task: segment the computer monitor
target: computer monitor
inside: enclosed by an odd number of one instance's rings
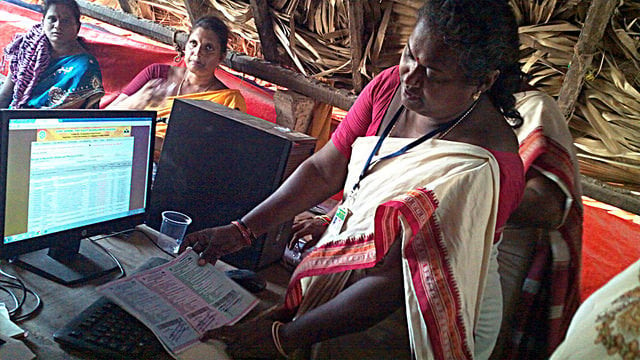
[[[93,110],[25,110],[1,110],[2,124],[0,132],[0,224],[3,234],[0,244],[0,258],[15,260],[17,264],[52,280],[66,284],[73,284],[101,276],[118,268],[112,259],[93,244],[87,237],[128,229],[144,222],[150,194],[156,112],[151,111]]]

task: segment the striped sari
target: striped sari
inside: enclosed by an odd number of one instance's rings
[[[394,241],[402,241],[402,263],[404,279],[406,319],[410,348],[404,351],[420,359],[472,359],[474,351],[473,332],[478,316],[487,276],[489,259],[494,240],[500,183],[498,163],[489,152],[476,146],[439,140],[429,140],[399,157],[377,164],[362,181],[356,196],[346,198],[345,205],[353,212],[342,228],[332,223],[313,251],[308,254],[295,270],[285,296],[285,307],[298,316],[330,300],[345,288],[350,276],[372,267],[382,260]],[[351,189],[370,151],[378,138],[372,137],[357,138],[354,144],[345,189]],[[387,138],[379,154],[384,154],[396,150],[414,139]],[[383,346],[373,358],[396,357]],[[374,344],[354,344],[353,348],[370,351]],[[346,354],[337,354],[337,358],[351,358]],[[352,358],[364,358],[357,354],[350,354]],[[406,326],[401,331],[407,332]]]
[[[511,343],[506,345],[507,350],[504,356],[513,359],[547,358],[564,338],[571,319],[579,304],[582,224],[582,216],[581,189],[577,162],[573,148],[573,142],[563,117],[553,98],[540,91],[528,91],[516,94],[516,107],[525,120],[523,126],[516,130],[520,146],[520,154],[526,171],[534,168],[557,184],[563,191],[567,198],[563,222],[557,229],[550,231],[536,228],[506,229],[501,246],[509,242],[511,236],[515,241],[526,239],[534,246],[529,266],[515,313]]]

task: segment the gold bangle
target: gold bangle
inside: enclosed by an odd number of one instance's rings
[[[279,321],[274,321],[272,324],[271,330],[272,334],[272,338],[275,346],[279,353],[286,359],[288,359],[288,355],[287,354],[284,350],[280,341],[279,333],[280,327],[285,324],[284,323]]]

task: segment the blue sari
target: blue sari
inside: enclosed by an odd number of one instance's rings
[[[98,62],[93,56],[87,53],[81,53],[51,60],[49,66],[41,73],[37,82],[32,91],[29,99],[23,107],[30,108],[84,108],[97,107],[100,99],[104,92],[101,73]]]

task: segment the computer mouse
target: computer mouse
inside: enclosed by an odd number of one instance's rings
[[[237,269],[233,270],[228,270],[224,273],[231,279],[247,290],[252,293],[258,293],[266,288],[266,281],[260,276],[256,272],[246,269]]]

